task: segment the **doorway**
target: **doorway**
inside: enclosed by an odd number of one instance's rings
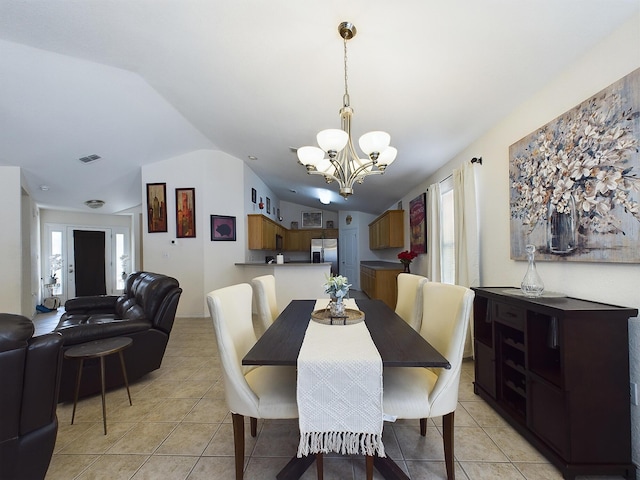
[[[75,296],[106,295],[106,264],[107,258],[106,254],[105,231],[77,230],[73,230],[73,257],[69,267],[74,267],[75,283]]]

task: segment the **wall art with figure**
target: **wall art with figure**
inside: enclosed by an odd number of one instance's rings
[[[640,263],[640,69],[637,69],[582,103],[509,147],[511,259],[526,260],[525,246],[530,243],[536,246],[536,260],[598,262]]]
[[[410,250],[417,255],[420,254],[426,253],[427,249],[426,234],[426,193],[423,193],[409,202],[409,214],[410,236]]]
[[[166,183],[152,183],[146,185],[147,191],[147,211],[148,233],[167,232],[166,190]]]
[[[192,238],[196,237],[195,208],[195,188],[178,188],[176,191],[176,234],[177,238]]]

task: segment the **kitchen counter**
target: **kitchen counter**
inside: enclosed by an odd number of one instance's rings
[[[373,261],[361,261],[359,265],[375,270],[402,270],[405,268],[401,262]]]
[[[254,262],[252,263],[235,263],[236,266],[262,267],[322,267],[328,265],[330,266],[332,264],[327,262],[323,263],[299,262],[286,262],[283,264],[272,263],[270,264],[262,262],[263,263]]]
[[[283,310],[293,299],[314,299],[326,297],[323,286],[331,270],[331,263],[324,263],[296,262],[280,264],[273,263],[269,264],[263,263],[236,263],[241,280],[249,284],[252,278],[264,275],[274,275],[276,285],[276,298],[279,311]]]

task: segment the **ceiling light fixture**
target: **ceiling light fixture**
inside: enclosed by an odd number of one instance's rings
[[[300,147],[296,152],[301,163],[306,166],[308,174],[323,175],[327,183],[338,182],[340,195],[346,198],[353,194],[353,186],[355,182],[362,184],[366,175],[383,174],[387,166],[395,160],[398,151],[393,147],[389,146],[390,136],[387,132],[373,131],[360,136],[359,145],[362,151],[367,155],[369,159],[360,159],[354,148],[351,136],[351,118],[354,110],[350,107],[347,79],[347,41],[356,36],[356,27],[349,22],[342,22],[338,27],[338,32],[343,39],[344,47],[344,76],[345,92],[343,98],[343,106],[339,111],[341,119],[341,129],[330,129],[321,131],[317,135],[317,141],[320,148],[311,146]],[[325,158],[326,151],[329,158]]]
[[[84,201],[85,205],[93,209],[97,209],[102,207],[105,203],[104,201],[96,199],[91,199],[93,200]]]

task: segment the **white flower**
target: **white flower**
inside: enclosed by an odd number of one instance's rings
[[[339,298],[339,299],[343,298],[348,294],[349,288],[352,285],[348,283],[348,278],[343,276],[339,275],[337,276],[327,276],[327,282],[323,285],[325,289],[325,293],[329,294],[333,297]]]

